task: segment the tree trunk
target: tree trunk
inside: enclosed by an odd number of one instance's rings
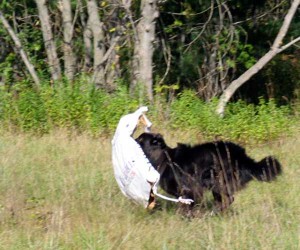
[[[65,74],[71,82],[74,78],[76,63],[75,57],[73,51],[73,27],[72,20],[73,22],[71,4],[70,0],[61,0],[60,5],[60,10],[62,14],[63,24],[62,23],[63,29],[63,34],[64,42],[63,46],[64,58],[64,68]]]
[[[83,27],[84,28],[83,33],[84,51],[83,68],[82,70],[85,72],[89,72],[92,66],[92,54],[93,50],[92,37],[92,31],[90,27],[89,23],[87,19],[86,8],[87,6],[83,4],[81,0],[78,0],[79,9],[81,24]]]
[[[101,87],[105,86],[105,82],[103,62],[103,58],[105,54],[105,45],[104,40],[105,40],[103,28],[104,24],[100,21],[100,18],[98,12],[98,8],[97,4],[95,0],[88,0],[87,3],[87,7],[89,16],[89,20],[88,22],[91,28],[93,36],[94,58],[94,73],[93,78],[94,82],[98,87],[103,86]]]
[[[288,12],[273,44],[269,52],[261,58],[250,68],[239,77],[230,84],[224,91],[220,98],[219,103],[217,108],[217,112],[220,116],[224,116],[225,107],[228,102],[238,88],[244,84],[247,81],[255,74],[263,68],[273,57],[296,42],[299,41],[299,37],[295,39],[289,43],[282,47],[282,41],[285,36],[290,25],[292,19],[295,14],[300,3],[300,0],[294,0]]]
[[[141,0],[141,11],[142,15],[140,20],[137,26],[137,35],[135,43],[134,61],[133,63],[135,75],[136,80],[137,84],[141,84],[144,86],[147,96],[150,101],[153,101],[153,65],[153,56],[154,48],[153,44],[155,40],[155,21],[159,14],[157,7],[157,0]]]
[[[122,25],[126,24],[126,17],[120,18],[120,15],[124,13],[123,11],[121,12],[122,8],[120,5],[120,0],[110,0],[110,4],[113,6],[109,13],[110,14],[105,16],[109,18],[107,24],[109,31],[110,29],[109,36],[109,43],[107,40],[107,49],[106,53],[109,52],[109,56],[105,64],[105,79],[108,91],[112,91],[117,89],[117,79],[120,79],[121,75],[120,64],[120,59],[119,50],[122,46],[122,33],[123,29]]]
[[[92,65],[92,54],[93,50],[92,37],[92,32],[90,26],[88,21],[84,29],[83,34],[84,46],[85,50],[84,57],[84,66],[83,68],[84,72],[87,72],[91,69]]]
[[[17,51],[20,53],[21,57],[27,68],[30,74],[34,81],[36,89],[39,90],[40,88],[40,81],[34,68],[34,67],[29,60],[26,53],[23,48],[21,43],[19,39],[6,19],[1,11],[0,12],[0,20],[3,24],[5,28],[6,29],[13,40],[15,44],[16,48],[16,52]]]
[[[39,16],[41,23],[42,30],[44,42],[48,60],[48,62],[52,78],[55,81],[61,79],[61,69],[59,64],[59,60],[57,55],[55,42],[54,41],[52,32],[51,27],[50,19],[48,11],[46,4],[46,0],[35,0],[36,3],[38,8]]]

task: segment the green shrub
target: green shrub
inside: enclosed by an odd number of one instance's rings
[[[131,97],[126,88],[120,88],[113,93],[109,93],[97,88],[83,80],[79,80],[73,84],[63,83],[54,87],[44,84],[40,92],[36,92],[25,82],[17,84],[9,91],[3,85],[0,90],[0,120],[3,128],[9,126],[22,131],[28,131],[44,133],[56,128],[74,129],[78,131],[86,131],[93,134],[108,133],[113,133],[121,116],[137,109],[141,102],[146,103],[138,97]],[[154,125],[169,127],[174,130],[190,131],[201,135],[207,139],[220,138],[246,142],[255,141],[264,141],[276,138],[289,129],[293,124],[294,117],[290,116],[290,111],[287,106],[277,107],[272,99],[268,103],[261,99],[258,106],[241,101],[229,103],[226,110],[226,116],[222,119],[216,115],[217,99],[207,102],[200,100],[192,90],[185,90],[170,103],[157,95],[155,104],[149,106],[149,116]]]
[[[277,107],[272,99],[268,102],[266,102],[261,97],[259,105],[247,104],[243,101],[233,102],[228,104],[225,118],[218,117],[215,112],[218,100],[215,99],[206,103],[199,99],[194,92],[189,90],[181,93],[177,99],[172,103],[171,110],[171,125],[175,129],[179,128],[188,130],[192,129],[201,134],[207,139],[220,138],[246,142],[253,141],[264,141],[277,138],[282,133],[287,132],[293,123],[291,117],[289,108],[287,106]]]
[[[0,117],[2,125],[7,126],[12,126],[17,128],[23,131],[28,131],[33,130],[42,133],[46,132],[48,129],[45,107],[40,95],[28,87],[28,83],[24,82],[12,86],[14,87],[8,92],[3,85],[0,91]]]
[[[126,89],[121,88],[113,94],[108,94],[101,90],[97,90],[93,87],[90,91],[90,104],[89,102],[90,108],[90,127],[93,131],[97,131],[100,127],[102,130],[111,131],[115,129],[118,122],[121,116],[127,113],[134,111],[138,106],[138,102],[134,99],[130,98],[129,94],[128,94]]]
[[[18,119],[20,128],[25,131],[32,130],[36,130],[40,132],[48,131],[47,130],[47,122],[46,111],[43,103],[40,96],[35,92],[29,89],[25,89],[19,93],[19,96],[16,102],[16,103],[19,119]]]
[[[80,131],[90,131],[94,133],[112,132],[115,128],[121,116],[129,112],[133,111],[139,106],[138,101],[130,97],[126,88],[121,88],[111,94],[109,94],[100,89],[96,89],[93,85],[86,82],[82,83],[78,81],[72,85],[65,83],[53,87],[45,84],[38,93],[33,89],[22,83],[15,85],[13,89],[9,91],[3,87],[0,91],[0,119],[3,126],[13,125],[16,128],[25,131],[41,132],[43,133],[55,128],[61,128],[74,129]]]

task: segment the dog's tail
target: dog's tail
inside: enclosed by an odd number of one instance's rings
[[[273,180],[277,177],[276,176],[282,173],[282,167],[280,163],[276,158],[272,156],[269,156],[264,158],[256,164],[255,168],[253,168],[251,169],[251,173],[257,180],[262,181],[266,181],[268,182]]]

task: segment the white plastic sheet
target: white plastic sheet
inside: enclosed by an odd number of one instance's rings
[[[146,209],[148,206],[151,189],[156,196],[174,202],[181,202],[187,204],[191,204],[192,200],[188,199],[182,199],[180,196],[178,199],[170,198],[157,193],[157,189],[160,177],[160,175],[154,168],[149,161],[138,143],[136,142],[132,136],[135,130],[141,116],[147,124],[146,130],[148,131],[152,123],[142,114],[148,111],[148,107],[142,107],[133,113],[123,116],[120,120],[112,141],[112,159],[115,178],[122,192],[125,196],[139,204],[143,205]]]
[[[140,117],[148,110],[147,107],[141,107],[136,112],[123,116],[120,120],[112,141],[112,156],[115,178],[123,194],[134,201],[146,207],[148,206],[148,202],[151,190],[151,183],[158,183],[160,175],[154,168],[146,157],[143,151],[136,141],[133,139],[132,135],[138,123]]]

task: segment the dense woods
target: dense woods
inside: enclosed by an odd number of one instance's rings
[[[265,100],[274,99],[277,104],[291,104],[299,99],[300,79],[299,43],[300,29],[299,0],[288,1],[266,0],[259,1],[253,0],[205,0],[197,1],[119,0],[102,1],[90,0],[59,0],[55,1],[37,0],[0,1],[0,73],[1,91],[17,96],[24,87],[38,91],[45,86],[55,88],[64,85],[70,86],[91,84],[97,89],[109,94],[125,88],[132,97],[147,100],[153,103],[157,94],[169,102],[186,88],[192,90],[198,98],[204,101],[220,98],[218,113],[223,115],[225,106],[230,99],[235,100],[241,99],[257,104],[262,96]]]

